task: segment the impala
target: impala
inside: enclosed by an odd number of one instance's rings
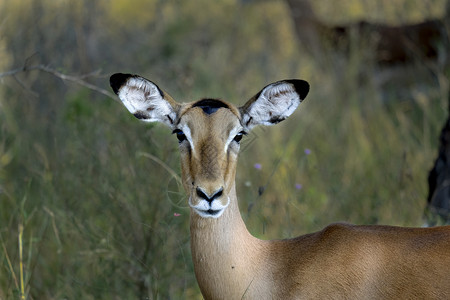
[[[129,111],[138,119],[148,122],[159,122],[169,126],[178,139],[181,156],[182,183],[189,197],[190,215],[191,248],[196,278],[205,299],[436,299],[450,299],[450,226],[430,228],[407,228],[387,226],[358,226],[346,224],[331,224],[321,231],[285,240],[261,240],[254,237],[248,232],[240,214],[235,187],[235,174],[241,138],[256,126],[276,124],[291,115],[309,92],[309,84],[302,80],[286,80],[273,83],[265,87],[241,107],[217,99],[205,99],[188,103],[178,103],[154,83],[140,76],[127,74],[114,74],[110,79],[111,87]]]

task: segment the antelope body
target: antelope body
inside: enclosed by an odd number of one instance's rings
[[[344,224],[332,224],[320,231],[292,239],[266,241],[255,238],[248,232],[240,214],[235,189],[235,176],[239,143],[242,137],[255,126],[276,124],[292,114],[309,91],[308,83],[301,80],[288,80],[272,83],[264,88],[240,108],[222,100],[206,99],[188,103],[178,103],[151,81],[136,75],[124,74],[114,74],[110,80],[112,88],[130,112],[143,121],[164,123],[172,129],[179,141],[183,185],[189,196],[191,243],[192,256],[198,284],[205,299],[440,299],[450,299],[450,226],[430,228],[407,228],[387,226],[359,226]]]

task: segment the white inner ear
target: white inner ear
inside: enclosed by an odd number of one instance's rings
[[[139,77],[131,77],[127,82],[119,91],[118,95],[124,105],[132,114],[136,115],[138,114],[142,116],[141,121],[152,122],[159,121],[171,126],[176,117],[176,113],[171,106],[161,95],[159,90],[156,85],[149,81]]]
[[[250,128],[257,125],[273,125],[283,120],[292,114],[301,102],[300,97],[291,84],[287,83],[282,82],[270,85],[263,89],[258,98],[249,108],[248,113],[243,116],[243,124],[247,124]]]

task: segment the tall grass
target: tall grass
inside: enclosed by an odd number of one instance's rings
[[[132,71],[151,78],[182,102],[201,97],[221,97],[237,104],[243,103],[266,84],[279,79],[297,77],[311,82],[311,92],[293,116],[274,127],[258,128],[244,140],[237,172],[237,190],[243,216],[250,231],[260,238],[285,238],[317,230],[332,222],[342,221],[363,224],[382,224],[420,226],[427,192],[426,177],[436,155],[438,133],[446,117],[449,69],[431,69],[420,62],[408,68],[400,67],[387,85],[377,80],[383,71],[367,62],[368,50],[356,48],[347,58],[333,55],[318,58],[305,56],[293,41],[284,6],[275,1],[241,8],[226,0],[215,8],[206,1],[204,9],[211,12],[197,19],[196,5],[188,4],[167,7],[161,14],[173,13],[173,18],[163,19],[153,38],[161,42],[161,48],[151,48],[137,42],[130,48],[126,63],[113,50],[103,55],[114,60],[116,65],[104,67],[109,72]],[[1,86],[0,119],[0,299],[139,299],[201,299],[194,277],[189,245],[189,212],[185,195],[179,184],[179,160],[176,140],[164,126],[138,122],[116,101],[101,97],[85,89],[66,85],[57,79],[33,72],[19,78],[39,93],[37,97],[10,79],[5,79]],[[188,48],[190,40],[201,38],[205,28],[211,31],[204,33],[214,41],[211,45]],[[253,20],[242,30],[233,22],[243,19]],[[108,79],[104,76],[97,83],[106,89]],[[247,43],[249,54],[235,47]],[[177,9],[186,14],[177,23]],[[123,42],[109,46],[123,51]],[[222,22],[207,27],[210,18]],[[105,65],[105,60],[95,60],[95,66]],[[142,37],[128,37],[134,41],[141,41]],[[222,13],[236,16],[224,19]]]
[[[341,221],[364,224],[384,224],[408,226],[420,226],[424,223],[423,215],[427,193],[427,176],[436,155],[437,136],[446,118],[446,86],[443,91],[430,79],[428,89],[413,84],[403,91],[406,95],[398,99],[398,90],[379,89],[373,81],[355,85],[359,78],[347,78],[343,81],[323,75],[328,80],[312,81],[311,92],[306,101],[300,105],[298,112],[277,128],[260,129],[258,136],[241,156],[241,163],[246,166],[238,171],[238,181],[244,182],[239,190],[252,190],[253,199],[245,203],[252,208],[248,215],[248,225],[263,237],[289,237],[319,229],[331,222]],[[262,167],[259,171],[253,167],[254,163],[261,163]],[[264,192],[261,196],[257,192],[259,186],[264,186]]]

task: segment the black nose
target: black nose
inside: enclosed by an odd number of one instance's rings
[[[196,191],[198,197],[203,199],[210,203],[214,200],[220,197],[223,193],[223,188],[221,188],[215,192],[211,195],[208,195],[204,192],[198,187],[197,186]]]

